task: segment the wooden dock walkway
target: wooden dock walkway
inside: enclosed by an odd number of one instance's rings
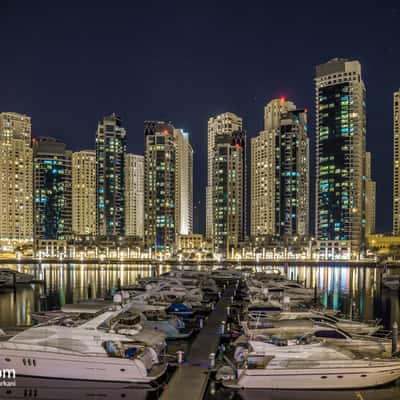
[[[205,323],[203,328],[195,339],[188,354],[185,357],[185,362],[178,367],[168,385],[161,396],[161,400],[179,400],[188,399],[199,400],[203,399],[207,387],[209,376],[209,371],[208,366],[210,353],[216,353],[220,342],[221,334],[221,325],[222,321],[226,321],[227,309],[230,303],[230,298],[233,294],[234,288],[231,286],[226,289],[214,310],[209,316]]]

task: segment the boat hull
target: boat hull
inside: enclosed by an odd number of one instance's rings
[[[128,359],[103,356],[89,356],[86,354],[75,354],[59,352],[31,351],[27,349],[22,350],[2,348],[0,352],[0,369],[15,369],[17,377],[22,376],[58,379],[112,382],[141,383],[148,384],[162,376],[165,372],[167,368],[167,364],[159,364],[154,366],[148,374],[142,362],[136,359]]]
[[[305,370],[297,369],[253,369],[239,370],[236,384],[238,388],[279,389],[295,389],[299,390],[306,389],[322,390],[337,389],[359,389],[376,387],[384,385],[394,381],[400,378],[400,363],[395,367],[387,364],[383,364],[379,367],[352,367],[316,369]]]

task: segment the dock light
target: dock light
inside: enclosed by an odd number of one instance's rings
[[[184,351],[180,350],[178,350],[177,353],[177,358],[178,364],[182,364],[184,360]]]
[[[215,353],[210,353],[209,358],[209,369],[214,369],[215,367]]]
[[[225,321],[223,321],[221,322],[220,331],[221,335],[224,335],[225,331]]]

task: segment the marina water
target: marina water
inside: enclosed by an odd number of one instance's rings
[[[23,272],[31,273],[40,283],[19,287],[15,290],[11,289],[0,290],[0,328],[8,330],[19,330],[32,324],[31,313],[40,311],[55,310],[68,303],[75,303],[83,299],[105,297],[111,294],[116,287],[133,284],[141,277],[156,276],[172,268],[167,264],[157,265],[145,264],[141,265],[107,264],[45,264],[37,265],[22,264],[9,266]],[[289,265],[278,268],[287,278],[302,281],[308,288],[317,288],[320,301],[325,307],[339,310],[345,315],[364,320],[381,320],[386,329],[390,329],[394,321],[400,323],[399,306],[399,293],[385,289],[382,285],[382,269],[342,264],[298,267]],[[52,398],[63,398],[62,382],[53,382],[51,387],[46,383],[35,381],[32,385],[38,390],[36,398],[41,398],[39,392],[50,391]],[[225,398],[236,399],[243,398],[240,394],[230,393],[221,389],[216,390],[211,386],[207,395],[208,399],[220,399]],[[389,394],[375,390],[372,398],[368,393],[364,394],[364,399],[400,399],[400,391],[396,391]],[[144,392],[136,388],[135,391],[124,393],[127,398],[140,398],[157,399],[159,392]],[[302,398],[300,393],[275,393],[262,393],[260,398],[271,399]],[[119,398],[120,391],[126,389],[119,387],[106,387],[97,395],[102,396],[109,390],[110,394],[109,398],[113,398],[116,393]],[[75,399],[88,395],[89,386],[77,384]],[[331,399],[357,399],[350,393],[348,398],[344,392],[340,396],[333,394]],[[271,267],[255,266],[251,269],[262,271]],[[91,394],[95,399],[98,388],[93,388]],[[198,269],[211,268],[199,265]],[[307,398],[312,398],[309,393]]]

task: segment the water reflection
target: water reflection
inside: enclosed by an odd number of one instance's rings
[[[72,303],[86,299],[103,297],[110,294],[111,290],[120,284],[128,285],[136,282],[139,277],[146,277],[156,275],[169,269],[169,265],[156,268],[150,265],[138,265],[134,266],[120,265],[79,265],[70,264],[66,265],[58,264],[44,264],[40,265],[28,265],[18,266],[18,270],[32,274],[38,280],[42,280],[42,283],[18,287],[15,293],[12,289],[1,289],[0,294],[0,329],[15,326],[32,325],[31,312],[57,309],[67,303]]]
[[[0,291],[0,327],[31,325],[32,321],[30,316],[32,312],[56,309],[67,303],[73,303],[83,299],[107,296],[120,280],[122,286],[135,283],[139,277],[145,277],[157,275],[168,270],[169,266],[106,264],[44,264],[40,265],[26,265],[10,266],[21,271],[31,273],[37,279],[43,280],[43,284],[37,284],[19,288],[15,294],[12,290]],[[307,287],[319,289],[322,303],[326,307],[339,310],[344,314],[360,318],[364,320],[381,319],[386,328],[390,328],[395,320],[400,324],[399,313],[399,298],[397,293],[383,290],[381,280],[381,269],[366,267],[355,267],[338,264],[332,267],[320,266],[300,267],[288,266],[280,268],[281,272],[290,279],[297,279],[305,283]],[[267,269],[257,265],[254,269],[259,271]]]
[[[18,377],[16,383],[16,387],[0,388],[0,399],[18,399],[33,398],[41,400],[68,400],[72,399],[76,400],[87,399],[113,399],[122,398],[140,400],[153,400],[159,398],[159,390],[141,387],[125,383],[76,381],[53,379],[41,379],[25,377]]]
[[[271,390],[267,391],[263,390],[243,391],[237,393],[235,397],[222,397],[219,399],[250,400],[329,400],[398,400],[400,397],[400,387],[390,387],[388,388],[372,389],[368,390],[352,391],[348,390],[338,391],[307,391],[285,390]]]

